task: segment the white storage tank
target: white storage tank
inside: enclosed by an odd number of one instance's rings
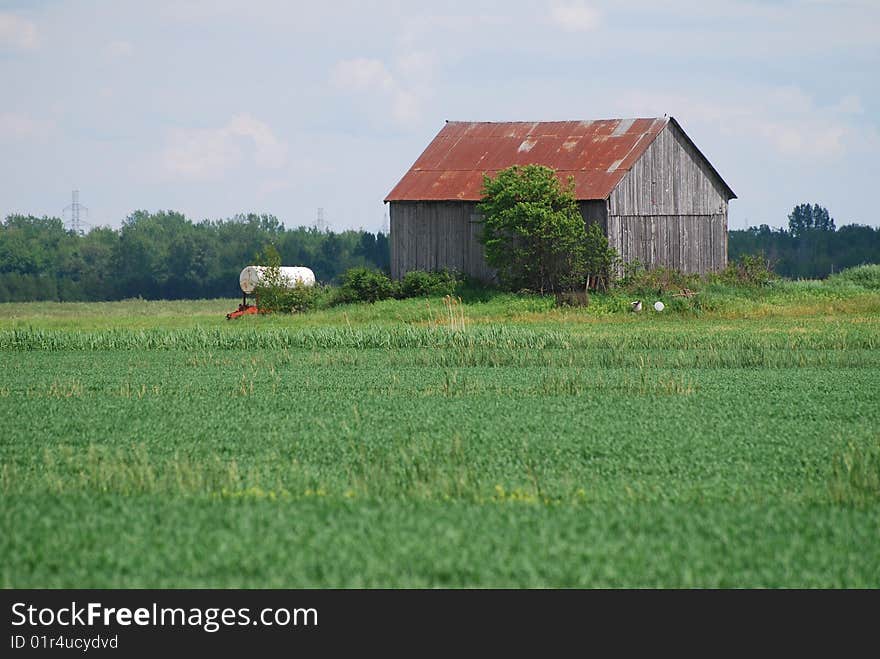
[[[290,286],[300,283],[306,286],[313,286],[316,281],[315,276],[312,270],[306,267],[292,266],[281,266],[280,271],[282,280]],[[243,293],[247,295],[251,295],[262,280],[263,275],[267,268],[263,266],[257,266],[251,265],[244,268],[240,274],[240,287]]]

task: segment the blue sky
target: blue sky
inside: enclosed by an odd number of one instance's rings
[[[78,187],[92,224],[117,226],[133,209],[178,209],[195,220],[252,211],[276,214],[289,226],[313,223],[320,206],[330,227],[381,229],[385,220],[384,197],[447,120],[541,120],[674,115],[739,196],[730,207],[730,228],[763,223],[782,227],[793,204],[808,201],[825,204],[839,223],[880,224],[876,200],[880,139],[880,0],[746,2],[674,1],[592,2],[575,0],[515,2],[350,2],[300,3],[277,0],[78,1],[0,2],[0,215],[16,212],[58,215]]]

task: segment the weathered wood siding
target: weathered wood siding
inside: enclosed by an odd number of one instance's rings
[[[626,262],[638,261],[648,268],[661,266],[673,268],[686,272],[702,273],[718,271],[724,268],[727,262],[727,237],[726,214],[708,215],[647,215],[609,216],[608,227],[609,242]]]
[[[612,192],[609,198],[609,211],[611,215],[708,215],[726,213],[727,199],[724,187],[704,159],[671,122],[665,127]]]
[[[728,201],[725,188],[704,159],[671,122],[664,129],[613,191],[608,200],[609,212],[607,230],[610,243],[627,263],[636,260],[648,267],[667,266],[690,272],[703,273],[723,269],[727,262],[727,215]]]
[[[483,247],[479,240],[482,223],[474,202],[390,202],[390,215],[391,275],[398,280],[408,272],[414,270],[434,271],[444,269],[455,270],[485,281],[491,281],[496,273],[486,264]]]

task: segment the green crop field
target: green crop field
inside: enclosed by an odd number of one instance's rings
[[[799,282],[758,294],[706,296],[701,308],[630,314],[619,299],[598,297],[589,309],[554,309],[551,299],[493,295],[465,300],[452,321],[440,298],[346,306],[299,316],[223,319],[236,301],[0,305],[0,585],[7,587],[480,587],[729,586],[880,587],[880,292],[855,286]]]

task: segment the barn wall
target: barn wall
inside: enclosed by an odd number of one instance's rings
[[[727,262],[727,213],[728,205],[726,189],[705,160],[674,124],[669,123],[613,191],[609,198],[608,236],[611,244],[626,262],[637,260],[647,267],[667,266],[690,272],[703,273],[723,269]]]
[[[686,272],[702,273],[718,271],[724,268],[727,262],[727,245],[726,216],[722,214],[708,215],[647,215],[609,216],[609,242],[618,252],[626,262],[638,261],[647,267],[670,267]]]
[[[580,201],[579,204],[580,211],[586,224],[599,223],[603,230],[607,232],[607,202],[604,200],[595,200],[591,201]]]
[[[434,271],[444,269],[455,270],[484,281],[491,281],[496,274],[486,263],[479,237],[482,224],[474,202],[390,202],[390,215],[391,274],[394,279],[400,279],[408,272],[414,270]]]
[[[444,269],[455,270],[484,281],[492,281],[495,277],[495,271],[486,264],[483,247],[479,240],[482,223],[474,202],[390,202],[390,217],[391,274],[394,279],[401,279],[408,271],[417,270],[434,271]],[[579,202],[579,209],[587,224],[597,222],[603,229],[607,230],[607,204],[604,200]]]

